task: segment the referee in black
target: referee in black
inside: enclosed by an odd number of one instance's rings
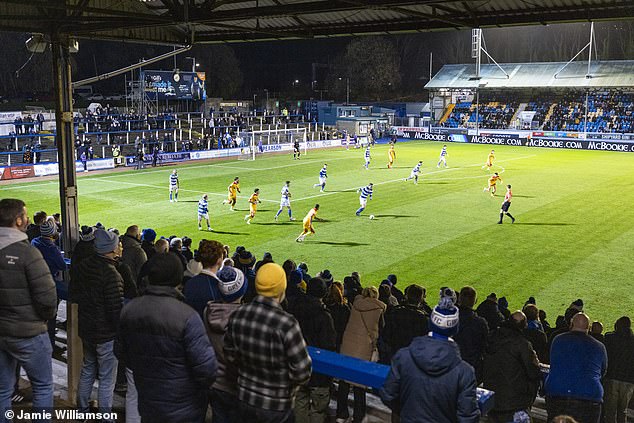
[[[498,224],[502,224],[503,222],[503,218],[505,214],[510,218],[511,218],[511,223],[515,223],[515,219],[508,211],[511,205],[512,197],[512,195],[511,184],[507,185],[507,189],[503,204],[502,204],[500,212],[500,218],[498,222]]]

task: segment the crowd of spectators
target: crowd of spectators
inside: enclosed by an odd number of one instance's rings
[[[428,301],[426,288],[410,283],[402,292],[396,275],[388,275],[376,288],[354,271],[340,282],[328,269],[311,276],[307,264],[287,259],[278,264],[268,252],[259,259],[243,245],[232,249],[218,241],[203,239],[194,251],[189,237],[159,237],[154,229],[131,225],[122,234],[99,223],[93,227],[83,226],[73,251],[69,281],[61,276],[66,267],[59,244],[59,219],[37,211],[30,226],[25,204],[19,200],[0,199],[0,414],[10,409],[18,365],[24,369],[33,386],[33,409],[44,409],[54,405],[51,363],[55,334],[46,323],[54,320],[60,298],[78,305],[79,330],[84,356],[76,401],[80,411],[89,411],[93,383],[98,380],[98,411],[108,413],[112,408],[114,387],[126,387],[126,421],[204,422],[210,405],[213,422],[327,422],[330,399],[337,399],[336,422],[350,421],[348,394],[353,391],[352,422],[362,422],[366,416],[367,388],[339,380],[335,391],[332,377],[314,372],[307,346],[319,347],[363,360],[389,364],[391,369],[379,396],[392,411],[392,421],[479,422],[476,386],[495,391],[495,404],[488,417],[493,422],[529,422],[531,407],[538,394],[545,396],[549,421],[564,414],[582,423],[625,422],[625,412],[634,392],[634,338],[629,317],[618,318],[613,331],[603,335],[601,323],[589,320],[582,299],[574,300],[552,326],[532,296],[519,311],[510,311],[507,299],[491,292],[478,306],[478,293],[473,287],[443,288]]]

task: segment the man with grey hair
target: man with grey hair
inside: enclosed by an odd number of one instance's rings
[[[583,423],[598,423],[601,418],[602,405],[604,392],[601,380],[606,373],[607,367],[607,355],[605,346],[588,334],[590,323],[589,317],[583,313],[578,313],[571,319],[571,331],[559,335],[553,340],[550,357],[551,365],[550,372],[545,384],[545,389],[549,422],[557,415],[568,415]]]

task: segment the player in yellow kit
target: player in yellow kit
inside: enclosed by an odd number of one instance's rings
[[[235,177],[233,182],[228,186],[228,199],[223,201],[223,204],[229,204],[231,207],[231,211],[235,211],[234,207],[236,203],[237,198],[237,194],[240,193],[239,177]]]
[[[491,168],[495,159],[495,153],[492,149],[488,156],[487,160],[484,166],[482,166],[482,170],[483,169],[486,167],[489,172]]]
[[[501,178],[497,172],[489,178],[488,183],[488,187],[485,187],[483,191],[486,192],[490,192],[491,196],[495,196],[496,190],[496,186],[497,182],[503,183],[501,182],[503,182]]]
[[[257,211],[257,205],[262,202],[259,199],[259,190],[260,189],[256,188],[253,193],[248,200],[250,209],[250,213],[245,216],[244,220],[245,220],[247,224],[250,224],[252,219],[254,218]]]
[[[319,204],[316,204],[309,212],[303,220],[303,230],[296,240],[298,242],[303,242],[307,234],[315,234],[315,231],[312,224],[313,220],[317,220],[319,221],[322,219],[317,218],[316,215],[319,209]]]
[[[394,145],[394,142],[390,142],[390,146],[388,152],[388,164],[387,166],[390,170],[393,166],[394,160],[395,160],[396,156]]]

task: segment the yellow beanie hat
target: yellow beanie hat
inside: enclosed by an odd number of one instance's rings
[[[257,293],[265,297],[276,298],[280,296],[286,289],[287,284],[285,272],[281,266],[275,263],[267,263],[260,267],[256,273],[255,284]]]

